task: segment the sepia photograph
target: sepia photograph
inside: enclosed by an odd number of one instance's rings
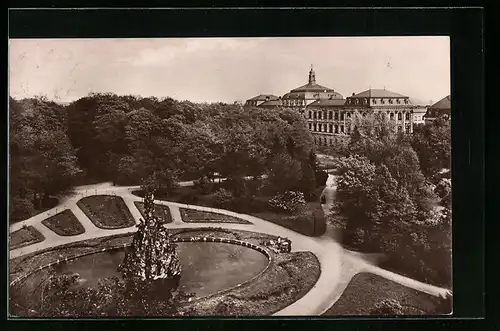
[[[8,315],[17,318],[313,316],[452,316],[453,309],[450,37],[420,36],[348,37],[264,37],[8,39],[8,194],[9,254]]]

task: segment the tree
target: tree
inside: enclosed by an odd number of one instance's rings
[[[418,156],[423,173],[427,178],[432,179],[441,169],[445,168],[449,169],[451,166],[451,133],[450,122],[438,120],[431,124],[420,127],[415,130],[411,144]]]
[[[272,158],[269,166],[269,170],[267,179],[273,191],[277,193],[281,193],[287,191],[293,191],[298,185],[298,183],[301,178],[301,166],[299,161],[293,159],[287,154],[279,154]]]

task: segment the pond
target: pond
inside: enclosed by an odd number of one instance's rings
[[[260,252],[249,248],[233,244],[223,243],[202,242],[182,243],[177,243],[177,250],[183,270],[180,281],[179,289],[188,293],[194,293],[196,297],[203,297],[234,286],[251,279],[261,272],[269,264],[266,256]],[[78,273],[82,281],[74,287],[96,287],[100,279],[114,276],[121,277],[117,269],[125,255],[125,249],[117,249],[85,256],[64,263],[60,263],[52,269],[56,275]],[[23,303],[19,302],[24,307],[30,302],[38,301],[43,294],[40,285],[49,278],[49,267],[30,276],[15,290],[16,298],[22,298]]]

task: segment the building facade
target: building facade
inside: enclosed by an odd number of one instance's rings
[[[451,96],[449,95],[430,106],[424,116],[425,123],[428,124],[434,121],[439,118],[447,120],[451,120]]]
[[[369,112],[381,113],[394,122],[397,132],[413,133],[413,124],[424,122],[425,107],[412,104],[408,96],[382,89],[370,89],[357,94],[353,93],[350,97],[345,98],[333,89],[317,84],[315,72],[311,66],[307,84],[291,90],[280,98],[269,99],[259,104],[254,103],[256,98],[262,98],[263,95],[248,100],[246,105],[250,105],[266,107],[284,107],[297,109],[304,114],[309,129],[313,136],[315,144],[322,146],[328,146],[343,142],[347,138],[354,128],[353,121],[355,115],[364,116]]]

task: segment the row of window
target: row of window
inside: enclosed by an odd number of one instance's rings
[[[347,115],[345,115],[345,112],[329,111],[309,111],[308,114],[308,118],[311,119],[327,119],[327,114],[329,120],[339,120],[343,120],[346,118],[344,117],[350,118],[351,116],[351,112],[347,112]]]
[[[304,100],[286,99],[283,100],[283,105],[286,106],[304,106],[306,105],[306,101]]]
[[[311,119],[318,119],[339,120],[339,117],[341,121],[345,119],[346,118],[350,118],[351,116],[351,112],[347,112],[345,116],[345,112],[333,111],[309,111],[308,114],[308,118]],[[395,120],[395,113],[391,112],[387,112],[391,120]],[[403,113],[399,112],[397,114],[397,118],[398,120],[402,120]],[[405,120],[410,120],[410,114],[409,112],[405,112]]]
[[[309,130],[312,132],[320,132],[340,134],[350,134],[352,130],[350,126],[338,125],[328,124],[314,123],[309,123]],[[404,129],[405,133],[410,133],[411,128],[410,125],[406,125]],[[396,128],[397,132],[401,132],[403,131],[403,127],[404,126],[400,125]]]
[[[386,104],[386,100],[388,105],[389,104],[409,104],[409,100],[407,99],[403,99],[395,98],[397,99],[387,98],[379,98],[381,99],[372,98],[372,104],[377,104],[378,102],[381,104]],[[369,98],[348,98],[346,102],[346,104],[369,104]]]
[[[351,127],[349,126],[345,127],[344,125],[339,125],[315,123],[308,123],[310,132],[322,132],[335,133],[337,134],[341,133],[345,133],[350,134],[351,132]]]

